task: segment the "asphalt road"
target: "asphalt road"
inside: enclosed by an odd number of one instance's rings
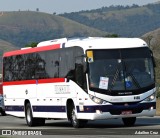
[[[85,136],[89,137],[94,136],[92,137],[97,137],[98,135],[103,136],[108,136],[121,137],[122,135],[131,136],[142,137],[144,136],[146,138],[146,136],[153,137],[159,137],[160,135],[160,116],[152,117],[144,117],[138,118],[134,127],[124,127],[122,122],[121,119],[113,119],[94,121],[89,121],[87,125],[83,128],[77,129],[73,128],[70,123],[66,120],[47,120],[45,126],[33,127],[28,127],[24,118],[18,118],[11,116],[0,116],[0,134],[4,133],[2,134],[10,133],[15,136],[26,135],[49,135],[46,137],[52,137],[53,135],[60,136],[67,138],[67,136],[70,137],[76,136],[81,137]]]

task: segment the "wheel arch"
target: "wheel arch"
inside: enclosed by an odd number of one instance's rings
[[[30,103],[29,99],[25,99],[24,104],[25,105],[28,103]]]
[[[25,112],[27,103],[29,103],[31,105],[30,101],[27,99],[25,99],[24,104],[24,110]]]

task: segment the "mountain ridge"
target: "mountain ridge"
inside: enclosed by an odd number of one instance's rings
[[[61,14],[59,15],[76,21],[77,22],[84,23],[84,24],[100,30],[116,34],[123,37],[139,37],[148,32],[152,30],[154,30],[160,27],[160,3],[155,3],[157,4],[152,3],[154,4],[150,4],[142,6],[135,5],[135,4],[131,6],[119,6],[121,5],[116,6],[104,7],[98,9],[87,11],[74,12],[70,13]]]
[[[0,16],[0,38],[6,41],[10,42],[19,47],[23,47],[27,44],[31,42],[39,42],[45,40],[54,39],[64,37],[69,37],[78,36],[76,37],[83,36],[102,36],[108,33],[98,30],[82,24],[76,22],[66,18],[56,15],[49,14],[45,13],[29,11],[18,11],[16,12],[4,12],[2,16]]]

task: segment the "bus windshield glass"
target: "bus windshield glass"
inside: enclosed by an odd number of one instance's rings
[[[104,50],[106,49],[100,50],[94,50],[90,51],[91,55],[90,53],[88,57],[89,71],[89,89],[96,88],[96,90],[104,90],[113,93],[111,92],[118,91],[127,91],[138,90],[144,88],[145,88],[154,84],[154,73],[152,57],[150,50],[146,47],[142,47],[144,48],[121,49],[110,49]]]

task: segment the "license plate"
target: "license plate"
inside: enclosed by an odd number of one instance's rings
[[[128,115],[132,114],[132,111],[122,111],[121,115]]]

